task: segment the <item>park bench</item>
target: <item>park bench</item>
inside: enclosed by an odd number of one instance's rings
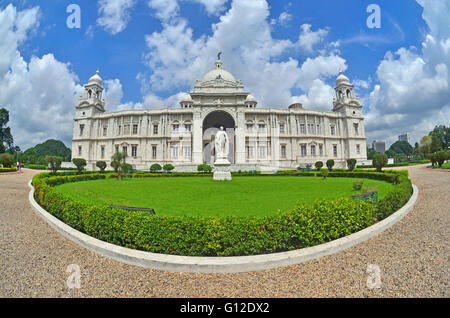
[[[372,204],[377,204],[378,202],[378,191],[371,191],[363,193],[352,195],[353,200],[370,200]]]
[[[130,211],[137,211],[148,212],[153,215],[157,214],[153,208],[144,208],[136,207],[118,206],[109,206],[109,208],[118,209],[120,209]]]

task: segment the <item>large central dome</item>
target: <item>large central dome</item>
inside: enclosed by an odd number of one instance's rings
[[[236,80],[232,74],[227,71],[223,69],[223,64],[220,60],[215,63],[215,68],[207,73],[205,75],[202,79],[201,82],[205,82],[214,81],[217,79],[223,79],[223,80],[232,82],[236,82]]]

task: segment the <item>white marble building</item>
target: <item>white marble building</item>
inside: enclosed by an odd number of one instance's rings
[[[336,163],[335,167],[346,167],[345,159],[354,158],[360,161],[366,160],[366,142],[362,107],[360,100],[348,78],[341,72],[336,81],[336,97],[330,103],[331,111],[327,112],[304,109],[301,104],[295,104],[285,108],[269,108],[257,107],[258,102],[250,93],[245,91],[243,84],[223,68],[223,63],[218,59],[214,68],[195,84],[193,91],[185,95],[178,108],[132,110],[113,112],[106,112],[101,79],[98,72],[90,78],[84,93],[79,99],[76,109],[72,149],[72,158],[85,158],[88,163],[88,169],[95,169],[96,162],[101,160],[109,163],[114,151],[126,151],[128,155],[127,162],[140,170],[148,170],[151,164],[156,163],[162,164],[171,163],[181,171],[195,170],[198,164],[206,163],[214,165],[214,138],[219,127],[224,126],[230,138],[229,160],[235,170],[246,170],[272,168],[295,168],[334,158]]]

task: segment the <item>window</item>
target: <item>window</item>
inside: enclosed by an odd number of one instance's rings
[[[335,127],[336,126],[331,126],[331,135],[335,136],[334,135],[336,134]]]
[[[186,158],[190,158],[191,156],[191,147],[184,147],[184,157]]]
[[[247,126],[247,132],[252,133],[253,131],[253,124],[249,124],[245,125]]]
[[[179,124],[174,124],[173,127],[173,132],[175,133],[179,132]]]
[[[126,124],[125,126],[124,124],[124,135],[130,135],[130,124]]]
[[[107,136],[107,132],[108,128],[109,127],[105,126],[103,128],[103,136],[106,137]]]
[[[362,152],[360,150],[360,146],[358,143],[356,146],[356,151],[358,155]]]
[[[125,153],[128,154],[127,149],[127,148],[125,145],[122,150],[124,154]]]
[[[319,145],[319,153],[322,158],[323,155],[323,145]]]
[[[79,146],[78,149],[78,154],[81,158],[82,154],[82,146]]]
[[[81,125],[80,126],[80,136],[83,136],[84,130],[85,125],[83,124]]]
[[[116,153],[120,152],[119,151],[119,146],[116,146],[115,149]]]
[[[266,125],[264,124],[259,124],[258,127],[259,133],[265,133],[266,131]]]
[[[254,158],[254,147],[250,146],[247,146],[246,148],[247,158],[250,159]]]
[[[178,158],[178,147],[172,147],[172,158]]]
[[[158,135],[158,130],[159,126],[157,125],[153,125],[153,133],[154,135]]]
[[[311,145],[311,156],[316,156],[316,146],[315,145]]]
[[[287,155],[286,150],[286,145],[281,145],[281,157],[282,159],[286,159]]]
[[[306,145],[301,145],[301,156],[304,157],[308,154],[307,153]]]
[[[191,132],[192,130],[192,125],[190,124],[185,124],[185,131],[187,132]]]
[[[316,125],[316,133],[320,135],[321,133],[320,125],[318,125],[320,124]]]
[[[338,155],[337,145],[333,145],[333,153],[334,157],[337,157]]]
[[[285,134],[285,125],[284,124],[280,124],[280,134]]]
[[[104,159],[105,155],[105,146],[101,146],[101,159]]]
[[[354,126],[354,130],[356,136],[357,135],[359,134],[359,126],[356,122],[353,126]]]
[[[139,134],[138,133],[138,126],[139,125],[135,124],[133,126],[133,135]]]
[[[266,158],[266,146],[259,146],[259,157],[262,158]]]
[[[132,157],[136,158],[137,156],[137,146],[132,146]]]
[[[121,135],[121,128],[122,128],[120,124],[118,127],[118,135]]]
[[[152,147],[152,158],[155,159],[157,158],[157,147],[158,146],[154,145]]]
[[[305,124],[301,123],[303,124],[300,124],[300,133],[302,134],[306,134],[306,131]]]
[[[315,134],[315,130],[314,126],[315,128],[314,124],[308,124],[308,134]]]

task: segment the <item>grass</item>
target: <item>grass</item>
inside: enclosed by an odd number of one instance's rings
[[[67,183],[56,188],[77,200],[102,205],[118,205],[150,208],[154,208],[157,214],[169,216],[183,216],[187,215],[196,216],[262,216],[292,209],[299,202],[313,202],[317,199],[334,199],[342,197],[350,197],[354,194],[353,185],[355,178],[330,178],[324,179],[316,177],[272,177],[234,177],[232,182],[216,182],[209,178],[184,177],[174,178],[125,179],[121,181],[114,179],[100,180],[72,183]],[[380,200],[395,186],[383,181],[365,179],[364,187],[377,187]]]

